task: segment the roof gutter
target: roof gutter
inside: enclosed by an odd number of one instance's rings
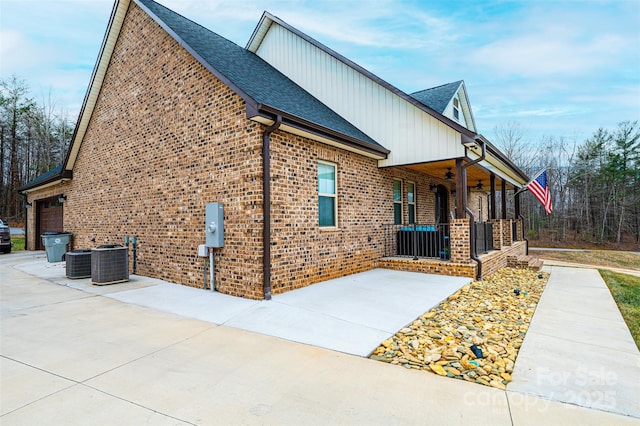
[[[17,189],[18,193],[23,194],[23,195],[34,190],[60,183],[64,183],[64,182],[73,178],[73,171],[64,169],[58,173],[45,179],[31,183],[28,183]]]
[[[271,181],[270,172],[270,139],[271,133],[278,129],[282,123],[282,116],[278,114],[273,124],[265,129],[263,136],[262,157],[263,155],[263,291],[265,300],[271,300],[271,253],[270,249],[271,241],[271,204],[270,185]]]
[[[470,236],[469,240],[470,244],[470,256],[478,265],[476,277],[477,280],[481,279],[482,273],[482,262],[476,252],[476,248],[475,221],[475,217],[473,213],[469,208],[467,204],[466,189],[464,192],[464,209],[471,218],[470,225]],[[480,145],[481,145],[481,156],[477,159],[463,165],[462,168],[464,170],[465,182],[466,187],[466,169],[471,166],[476,164],[484,160],[486,155],[486,143],[480,136],[474,141]]]
[[[361,150],[386,158],[391,151],[380,145],[375,145],[364,140],[360,139],[338,132],[297,116],[290,114],[264,104],[257,104],[255,111],[249,111],[255,115],[265,116],[265,113],[270,118],[274,115],[282,115],[284,124],[298,129],[348,145],[359,148]]]

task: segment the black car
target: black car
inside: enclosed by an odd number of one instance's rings
[[[0,219],[0,250],[4,253],[10,253],[13,245],[11,241],[10,232],[10,228]]]

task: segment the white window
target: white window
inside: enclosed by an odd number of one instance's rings
[[[416,221],[416,196],[415,187],[416,189],[415,183],[411,182],[407,182],[407,193],[408,215],[408,220],[409,224],[414,224]]]
[[[454,98],[453,101],[453,114],[455,119],[458,120],[459,120],[459,100],[456,98]]]
[[[336,227],[337,225],[337,166],[334,164],[322,161],[318,161],[318,186],[319,204],[318,208],[319,216],[319,227]]]
[[[402,209],[402,180],[393,179],[393,191],[394,213],[394,224],[402,224],[402,218],[403,214]]]

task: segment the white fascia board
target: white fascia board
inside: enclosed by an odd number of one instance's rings
[[[273,21],[270,14],[265,11],[262,16],[259,22],[246,45],[245,49],[255,54],[263,40],[269,29]]]
[[[487,153],[484,160],[477,164],[504,180],[517,187],[522,187],[527,183],[508,166],[492,155]],[[480,157],[481,154],[468,150],[467,155],[472,161]]]
[[[462,111],[465,118],[466,126],[470,131],[476,132],[475,119],[474,119],[471,107],[465,85],[463,81],[457,91],[458,98],[462,104]]]

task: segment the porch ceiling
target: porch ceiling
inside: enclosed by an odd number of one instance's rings
[[[446,174],[451,168],[451,172],[455,174],[451,182],[456,182],[457,178],[456,174],[455,159],[448,160],[445,160],[433,162],[416,164],[406,166],[407,168],[436,177],[440,179],[445,179]],[[473,187],[477,185],[480,180],[487,192],[490,188],[490,177],[491,173],[480,165],[475,165],[467,168],[467,185]],[[496,187],[499,191],[503,180],[500,176],[496,175]],[[507,189],[514,189],[514,185],[505,180]]]

